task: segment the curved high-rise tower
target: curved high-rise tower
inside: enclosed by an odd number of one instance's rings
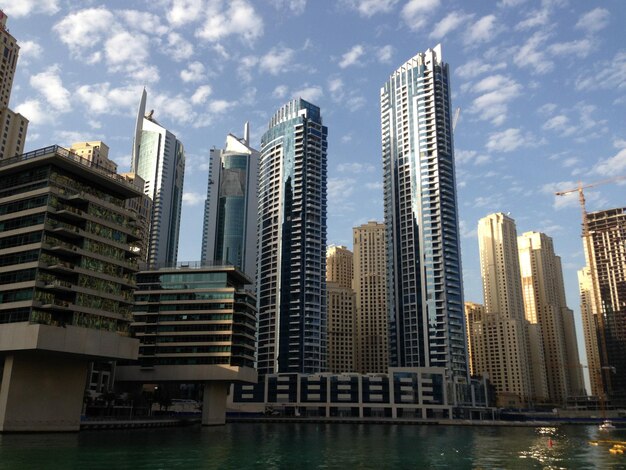
[[[441,45],[410,58],[395,71],[381,89],[381,110],[385,219],[387,243],[390,355],[390,366],[427,366],[446,367],[456,377],[468,377],[464,321],[460,242],[459,238],[448,64],[443,62]]]
[[[295,99],[280,108],[270,120],[269,128],[262,137],[259,167],[259,191],[257,277],[258,329],[258,374],[285,372],[316,373],[326,369],[326,284],[325,280],[326,228],[327,128],[323,125],[319,108],[301,99]]]

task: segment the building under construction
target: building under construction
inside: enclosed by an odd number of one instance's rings
[[[626,207],[586,213],[586,236],[584,242],[587,267],[579,272],[579,279],[581,291],[581,306],[587,354],[589,361],[592,394],[607,398],[613,406],[626,406]]]

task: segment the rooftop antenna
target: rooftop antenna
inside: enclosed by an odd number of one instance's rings
[[[249,145],[249,137],[250,139],[249,130],[249,121],[246,121],[244,125],[244,141],[246,145]]]

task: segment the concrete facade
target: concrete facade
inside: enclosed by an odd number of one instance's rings
[[[481,219],[478,224],[478,236],[485,311],[481,317],[476,317],[470,329],[472,333],[470,340],[475,367],[474,373],[480,375],[487,374],[499,396],[506,397],[506,402],[530,403],[538,399],[545,399],[547,394],[545,376],[545,371],[535,374],[532,368],[534,364],[531,352],[529,335],[538,333],[529,329],[525,316],[521,284],[516,229],[514,220],[503,213],[495,213]],[[545,393],[537,397],[536,390]]]
[[[361,373],[384,373],[389,367],[388,305],[386,272],[387,264],[385,225],[374,221],[353,228],[354,269],[353,282],[353,288],[356,294],[356,334],[355,371]]]
[[[132,276],[137,269],[137,256],[131,247],[137,239],[134,214],[124,208],[124,200],[140,196],[141,192],[119,176],[64,148],[52,146],[0,161],[0,318],[0,361],[4,365],[0,390],[0,431],[77,431],[89,360],[136,359],[139,341],[128,337],[134,281]]]

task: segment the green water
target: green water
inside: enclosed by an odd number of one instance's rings
[[[17,434],[0,435],[0,469],[214,469],[256,468],[260,469],[339,468],[345,469],[372,468],[451,468],[455,469],[472,468],[626,468],[626,455],[613,455],[608,452],[609,445],[591,446],[587,441],[606,438],[626,440],[626,429],[602,434],[593,426],[566,426],[545,428],[365,425],[337,424],[254,424],[243,423],[214,428],[193,427],[122,431],[88,431],[76,434]],[[551,448],[547,445],[550,438],[553,444]]]

